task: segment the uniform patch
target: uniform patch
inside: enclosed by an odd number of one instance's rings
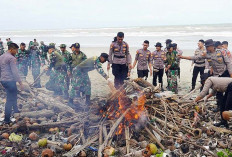
[[[155,55],[156,59],[158,56],[159,55]]]
[[[215,55],[220,56],[221,56],[221,53],[218,53]]]
[[[210,62],[213,61],[209,59],[206,61]]]
[[[125,43],[123,46],[124,47],[126,47]]]

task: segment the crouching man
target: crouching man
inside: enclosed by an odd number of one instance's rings
[[[77,91],[83,92],[82,93],[82,95],[85,95],[86,99],[86,104],[89,105],[90,105],[91,90],[91,83],[88,74],[88,72],[93,70],[96,69],[101,76],[105,78],[108,82],[108,83],[112,84],[107,75],[102,68],[102,63],[106,63],[104,62],[108,61],[108,54],[104,53],[102,53],[99,57],[95,56],[87,59],[82,62],[73,69],[73,74],[71,84],[71,89],[69,95],[69,101],[68,105],[72,107],[73,106],[73,99],[75,98],[76,92]],[[79,106],[76,106],[76,108],[79,108]]]
[[[221,122],[214,124],[214,125],[218,127],[220,126],[224,126],[228,128],[228,124],[226,119],[223,118],[222,113],[225,111],[232,110],[232,78],[222,77],[209,77],[208,79],[208,74],[203,74],[201,77],[201,81],[203,85],[204,83],[204,87],[200,94],[199,94],[195,100],[195,102],[197,102],[206,96],[209,91],[210,87],[212,90],[212,91],[206,98],[206,100],[215,95],[216,95],[217,92],[222,92],[223,94],[223,96],[219,98],[222,103],[221,107],[220,105]]]

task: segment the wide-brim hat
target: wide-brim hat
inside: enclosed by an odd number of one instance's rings
[[[155,46],[156,47],[163,47],[161,43],[159,42],[157,42]]]
[[[211,39],[209,39],[205,41],[205,47],[212,46],[214,46],[214,41]]]

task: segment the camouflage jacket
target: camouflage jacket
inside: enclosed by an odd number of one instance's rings
[[[63,67],[63,65],[65,65],[63,57],[58,53],[60,52],[54,51],[52,53],[48,55],[49,57],[49,67],[48,65],[50,71],[53,67],[55,70],[56,70]]]
[[[29,66],[31,66],[37,64],[41,64],[41,63],[45,64],[45,60],[44,56],[42,56],[40,51],[37,49],[30,49],[29,52]]]
[[[178,62],[179,64],[179,58],[177,56],[177,52],[175,51],[171,52],[172,53],[168,52],[166,54],[166,59],[165,64],[166,62],[166,67],[169,65],[171,65],[170,70],[177,70],[178,66],[179,68]]]
[[[18,66],[20,64],[26,65],[24,66],[28,65],[29,61],[29,55],[30,55],[29,51],[25,50],[23,51],[20,49],[19,49],[17,54],[16,55],[17,62]]]
[[[73,68],[80,64],[81,62],[87,59],[87,57],[84,53],[80,51],[79,54],[74,53],[73,52],[71,56],[72,58],[71,68]]]
[[[60,51],[58,51],[61,56],[63,57],[64,61],[64,62],[66,65],[67,71],[71,72],[72,58],[72,57],[71,53],[66,50],[64,53]]]
[[[104,71],[102,67],[102,63],[100,61],[99,57],[95,56],[96,57],[92,57],[87,59],[79,64],[76,68],[76,69],[80,69],[83,72],[88,72],[93,70],[96,69],[100,75],[106,79],[108,78],[107,74]]]

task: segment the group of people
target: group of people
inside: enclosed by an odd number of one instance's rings
[[[87,107],[90,103],[91,91],[91,83],[89,77],[88,72],[96,69],[107,81],[110,85],[112,82],[102,68],[102,63],[108,62],[107,68],[108,72],[112,67],[112,72],[114,76],[114,88],[119,89],[123,84],[125,79],[131,75],[131,71],[137,66],[137,73],[139,78],[147,79],[149,75],[153,77],[153,85],[157,87],[157,77],[163,91],[163,76],[165,72],[167,76],[167,89],[177,94],[178,88],[177,80],[180,75],[180,59],[185,59],[192,60],[192,65],[194,65],[192,81],[192,91],[195,87],[197,77],[200,72],[201,78],[201,82],[203,86],[199,95],[195,100],[196,103],[203,98],[208,92],[211,87],[213,91],[206,97],[207,99],[216,94],[218,108],[220,109],[221,114],[225,111],[232,109],[232,77],[232,62],[231,55],[228,49],[228,41],[221,42],[210,39],[205,41],[199,40],[197,48],[193,56],[183,56],[183,52],[177,48],[177,43],[172,43],[171,39],[166,40],[166,46],[164,49],[160,41],[155,44],[156,49],[153,53],[148,50],[149,44],[149,40],[144,40],[142,48],[136,51],[135,59],[132,65],[132,58],[129,49],[129,45],[124,40],[124,33],[119,31],[116,37],[115,37],[110,46],[109,54],[103,53],[99,56],[88,58],[80,49],[80,43],[75,43],[70,46],[72,53],[68,52],[65,44],[60,44],[60,50],[56,49],[54,42],[46,45],[41,41],[39,45],[35,39],[29,43],[27,51],[25,43],[21,43],[18,51],[19,46],[8,39],[8,49],[5,53],[1,53],[0,59],[1,79],[1,83],[6,90],[7,94],[5,121],[9,122],[9,117],[13,106],[14,112],[18,112],[17,105],[17,94],[16,81],[22,86],[21,78],[27,76],[28,72],[28,68],[31,68],[34,80],[34,88],[41,88],[40,77],[44,72],[51,77],[45,85],[48,90],[54,91],[54,95],[61,95],[68,100],[68,105],[74,108],[73,100],[77,97],[85,97]],[[222,118],[222,122],[214,125],[218,126],[222,125],[227,126],[227,121]],[[43,73],[39,69],[46,64]],[[0,50],[4,49],[0,39]],[[17,68],[21,76],[17,73]]]

